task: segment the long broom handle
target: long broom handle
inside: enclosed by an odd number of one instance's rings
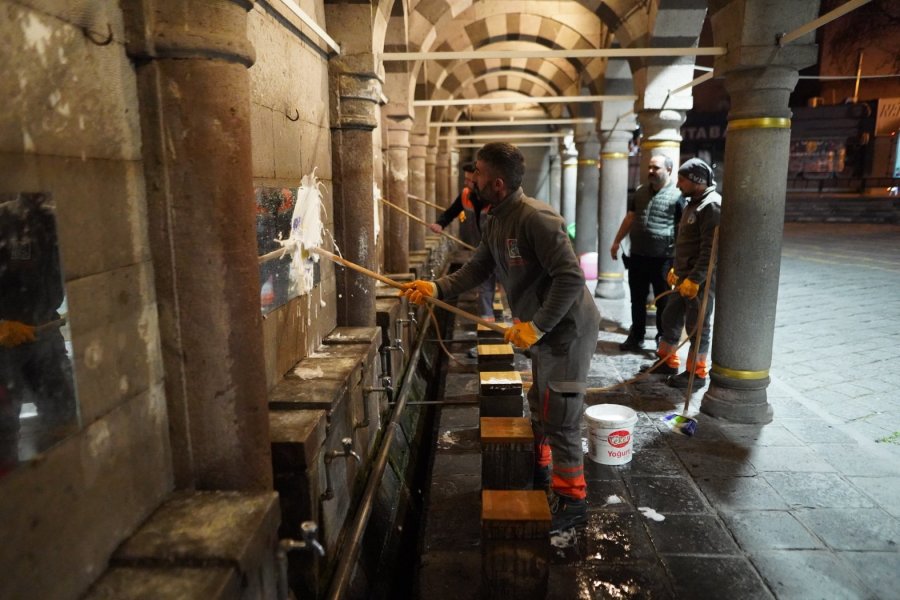
[[[382,282],[396,289],[403,290],[403,284],[368,269],[345,259],[326,250],[316,247],[309,247],[307,250],[325,257],[344,266]],[[427,296],[423,296],[427,302],[474,322],[485,326],[499,333],[504,334],[507,329],[493,322],[488,321],[473,314],[460,309],[438,299]]]
[[[419,202],[428,206],[434,207],[436,209],[443,211],[447,209],[447,207],[443,207],[411,194],[407,194],[408,198],[415,200]]]
[[[408,216],[409,218],[418,222],[426,226],[426,227],[430,225],[423,220],[400,207],[392,203],[384,198],[380,198],[381,202]],[[475,250],[475,247],[444,231],[440,234],[454,241],[471,250]]]
[[[695,376],[696,363],[705,317],[705,312],[708,302],[712,273],[716,261],[719,230],[718,226],[715,227],[713,238],[703,296],[698,317],[698,321],[693,348],[694,356],[694,367],[690,370],[687,389],[685,395],[685,401],[682,413],[685,417],[689,409],[690,401],[693,390],[692,387]]]

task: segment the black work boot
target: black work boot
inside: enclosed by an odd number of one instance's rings
[[[689,370],[682,373],[668,377],[666,383],[669,386],[678,389],[687,389],[689,382],[690,374]],[[695,375],[693,380],[691,393],[695,393],[706,385],[708,379],[706,378]]]
[[[585,499],[576,499],[560,494],[554,493],[550,499],[551,521],[551,528],[550,533],[553,534],[583,526],[587,523],[587,504]]]
[[[632,330],[624,342],[618,345],[621,351],[634,352],[640,352],[644,347],[644,334],[637,334]]]
[[[652,369],[654,369],[651,374],[662,375],[674,375],[678,373],[678,368],[670,366],[662,360],[657,360],[656,362],[642,366],[640,369],[640,373],[644,373]]]

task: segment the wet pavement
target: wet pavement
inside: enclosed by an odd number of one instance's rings
[[[698,430],[692,438],[671,431],[660,419],[680,409],[684,394],[664,385],[661,378],[610,391],[589,393],[587,404],[610,402],[630,406],[638,412],[632,462],[622,466],[604,466],[585,458],[590,520],[583,532],[552,538],[549,598],[836,598],[900,598],[900,398],[895,391],[900,387],[900,227],[887,225],[786,225],[769,400],[775,412],[772,424],[739,426],[697,414]],[[432,474],[419,575],[419,598],[480,598],[480,458],[477,439],[478,416],[474,385],[475,361],[465,357],[466,343],[451,346],[461,364],[450,364],[442,398],[455,404],[443,407]],[[627,300],[597,300],[604,318],[588,383],[596,388],[628,380],[650,357],[618,352],[628,328]],[[467,324],[458,322],[453,337],[475,336]],[[528,360],[517,354],[517,368],[528,371]],[[702,390],[691,397],[695,413],[702,397]]]

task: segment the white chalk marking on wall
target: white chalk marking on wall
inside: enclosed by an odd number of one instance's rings
[[[373,191],[374,231],[374,239],[377,241],[380,231],[380,203],[379,201],[382,195],[377,183],[373,181]]]

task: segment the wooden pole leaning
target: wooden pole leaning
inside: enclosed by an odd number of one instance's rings
[[[690,352],[693,351],[694,363],[689,373],[684,405],[682,415],[686,417],[690,406],[690,402],[693,391],[692,387],[695,377],[697,356],[699,349],[705,318],[705,313],[708,303],[712,273],[714,269],[717,258],[719,232],[719,228],[717,225],[714,232],[709,262],[707,270],[703,296],[698,315],[697,324],[697,328],[693,347],[689,351],[689,362],[690,360]]]
[[[316,247],[306,248],[309,252],[314,253],[327,258],[339,264],[375,279],[398,290],[404,290],[403,284],[368,269],[345,259],[324,249]],[[426,296],[425,300],[429,303],[462,317],[466,319],[485,326],[501,334],[505,334],[506,328],[494,322],[491,322],[438,299]]]
[[[404,214],[411,219],[418,222],[427,227],[430,225],[423,220],[407,211],[401,207],[392,203],[384,198],[380,198],[380,201],[386,205]],[[442,231],[441,234],[468,249],[475,250],[475,247],[462,241],[462,240],[446,232]]]
[[[438,210],[445,211],[448,207],[443,207],[435,203],[426,200],[412,194],[408,194],[408,198],[409,198],[426,205],[434,208]]]

